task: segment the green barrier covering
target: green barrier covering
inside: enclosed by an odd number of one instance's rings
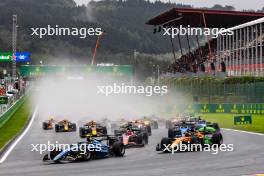
[[[234,125],[239,125],[252,124],[252,117],[250,116],[235,116],[234,119]]]
[[[42,65],[21,65],[19,68],[20,75],[24,77],[32,76],[51,75],[61,75],[69,73],[79,73],[87,75],[92,74],[101,74],[113,76],[119,76],[132,77],[134,74],[134,69],[132,65],[124,65],[104,66],[92,66],[88,65],[78,66],[62,66]]]
[[[222,113],[241,114],[249,114],[264,115],[264,103],[253,103],[249,104],[197,104],[183,105],[185,104],[179,105],[173,105],[165,107],[161,112],[165,114],[172,114],[185,113],[189,114],[200,113]]]
[[[8,102],[8,97],[6,96],[0,96],[0,104],[7,104]]]
[[[197,104],[189,105],[188,109],[187,110],[188,113],[192,112],[197,113],[224,113],[243,114],[264,114],[264,104],[258,103],[260,104],[253,103],[251,104]]]
[[[16,101],[15,104],[14,104],[5,112],[0,116],[0,128],[8,121],[17,110],[24,102],[25,100],[25,96],[23,96],[23,97]]]

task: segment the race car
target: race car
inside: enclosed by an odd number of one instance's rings
[[[158,129],[158,121],[151,118],[145,117],[143,117],[142,121],[143,121],[145,125],[151,125],[149,126],[153,129]]]
[[[186,121],[186,117],[174,117],[176,118],[172,118],[165,121],[165,127],[168,128],[169,128],[178,124],[179,123],[184,122],[182,121]]]
[[[180,120],[172,121],[172,122],[169,128],[168,129],[168,137],[171,138],[175,137],[175,135],[179,133],[180,130],[182,134],[183,134],[189,130],[198,129],[202,128],[203,127],[212,127],[217,130],[220,130],[219,125],[217,123],[213,123],[205,121],[206,120],[201,119],[201,117],[186,117],[184,120],[183,118]]]
[[[71,122],[67,120],[61,120],[63,121],[59,121],[56,125],[55,123],[55,131],[58,132],[75,132],[76,130],[76,124]]]
[[[168,138],[166,137],[161,140],[160,144],[157,144],[156,149],[156,151],[159,151],[168,152],[168,150],[165,151],[165,148],[169,148],[171,151],[175,149],[177,145],[188,144],[200,144],[199,146],[203,147],[206,145],[211,145],[215,144],[218,146],[220,146],[223,142],[223,137],[220,131],[212,127],[206,126],[205,126],[198,129],[187,130],[184,134],[180,133],[173,138]]]
[[[129,123],[125,126],[123,126],[119,129],[121,130],[115,130],[115,136],[117,136],[120,140],[127,148],[130,147],[142,147],[146,144],[148,144],[148,134],[146,131],[132,123]]]
[[[52,118],[50,118],[50,119],[42,123],[42,126],[43,130],[50,130],[54,128],[54,126],[55,120]]]
[[[102,126],[94,121],[89,121],[91,122],[86,123],[84,126],[79,128],[79,134],[81,138],[84,138],[92,136],[106,136],[107,134],[107,130],[106,126]]]
[[[190,126],[184,125],[186,124],[182,124],[178,126],[170,127],[168,130],[168,138],[175,138],[173,137],[181,136],[189,130],[191,130],[192,127]]]
[[[195,127],[199,130],[196,130],[204,135],[204,137],[202,141],[201,140],[202,145],[207,144],[211,145],[213,144],[217,144],[219,147],[223,142],[223,137],[219,127],[217,123],[212,123],[214,124],[208,124],[210,125],[199,127],[201,128],[197,127]]]
[[[145,121],[140,120],[136,120],[132,122],[134,126],[136,126],[142,130],[142,131],[146,131],[149,137],[150,136],[152,135],[152,129],[150,124],[143,122]]]
[[[74,144],[70,145],[68,148],[62,149],[55,149],[49,153],[45,155],[44,154],[43,161],[46,162],[48,161],[51,162],[59,163],[62,162],[87,161],[93,159],[110,157],[114,156],[119,157],[121,157],[125,155],[125,148],[124,146],[116,137],[112,136],[107,136],[104,138],[99,139],[93,138],[89,138],[88,137],[87,142],[80,142],[74,145]]]

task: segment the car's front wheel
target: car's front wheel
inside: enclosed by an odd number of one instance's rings
[[[118,141],[114,143],[112,147],[112,151],[114,155],[119,157],[124,156],[125,152],[125,146],[120,142]]]

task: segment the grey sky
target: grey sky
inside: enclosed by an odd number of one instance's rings
[[[210,7],[214,5],[215,4],[227,5],[231,5],[235,7],[237,11],[238,10],[247,9],[251,9],[258,10],[263,8],[264,6],[264,0],[170,0],[172,2],[187,4],[193,5],[195,7]],[[75,0],[77,4],[86,4],[91,0]],[[168,2],[169,0],[162,0],[160,1]],[[152,0],[150,1],[154,1],[156,0]]]

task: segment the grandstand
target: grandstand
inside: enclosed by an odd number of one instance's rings
[[[264,54],[263,50],[264,46],[264,17],[256,20],[246,23],[230,28],[234,33],[232,36],[224,35],[220,35],[217,39],[217,56],[218,70],[221,66],[225,62],[227,71],[229,76],[264,76]]]
[[[230,11],[216,10],[198,9],[174,8],[157,16],[149,20],[146,24],[154,26],[154,28],[179,28],[179,26],[195,28],[224,28],[233,31],[233,35],[223,35],[223,32],[216,38],[211,38],[210,36],[206,36],[206,41],[204,45],[199,41],[200,36],[196,36],[197,49],[191,51],[189,39],[190,36],[186,35],[189,51],[183,55],[180,37],[178,35],[178,46],[180,46],[181,54],[181,58],[176,58],[174,52],[174,62],[169,66],[168,71],[169,75],[192,75],[196,76],[203,75],[216,75],[219,73],[224,73],[224,75],[233,76],[242,76],[247,75],[264,76],[263,44],[264,36],[263,31],[264,13],[246,12]],[[173,41],[171,38],[172,47],[172,51],[175,52]]]

